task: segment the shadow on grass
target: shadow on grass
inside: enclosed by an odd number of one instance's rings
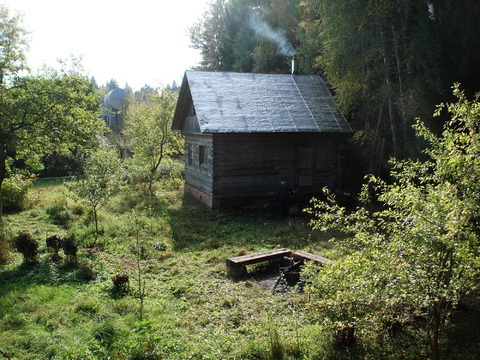
[[[23,262],[16,267],[2,271],[0,279],[0,295],[6,295],[13,291],[21,292],[31,287],[39,285],[59,285],[67,283],[75,283],[82,284],[87,283],[94,279],[96,275],[90,267],[88,263],[82,261],[76,264],[70,262],[54,261],[47,256],[44,256],[41,261],[30,263]]]
[[[181,207],[169,210],[169,220],[172,231],[173,251],[185,251],[215,249],[224,246],[230,246],[238,248],[259,249],[270,249],[282,247],[300,249],[314,242],[327,242],[329,234],[315,234],[308,224],[309,220],[304,214],[285,218],[278,215],[275,209],[261,208],[210,210],[191,196],[185,193]]]

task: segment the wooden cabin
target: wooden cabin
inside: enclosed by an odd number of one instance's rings
[[[318,76],[275,74],[262,74],[218,72],[186,71],[181,87],[173,122],[173,129],[181,130],[185,136],[185,189],[211,208],[233,207],[274,201],[282,181],[305,196],[318,193],[326,186],[334,189],[339,182],[339,165],[338,148],[340,143],[352,130],[343,116],[335,109],[331,95],[322,79]]]

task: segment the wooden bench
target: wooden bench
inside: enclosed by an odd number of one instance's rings
[[[294,252],[285,248],[257,253],[230,258],[229,257],[226,261],[227,268],[230,273],[235,276],[245,275],[247,273],[246,269],[246,265],[249,265],[267,261],[283,259],[285,257],[290,257],[296,260],[311,261],[323,266],[332,262],[326,258],[303,251],[298,251]]]
[[[290,257],[293,252],[289,250],[284,248],[280,249],[268,251],[252,254],[230,258],[226,260],[226,263],[229,268],[236,268],[271,260],[281,259],[286,256]]]
[[[332,261],[320,256],[316,255],[303,251],[294,251],[296,252],[292,252],[291,256],[295,259],[300,259],[312,261],[322,265],[326,265],[332,263]]]

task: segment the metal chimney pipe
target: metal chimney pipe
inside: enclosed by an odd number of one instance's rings
[[[291,74],[293,75],[297,75],[299,72],[298,56],[299,55],[295,54],[292,59],[291,70]]]

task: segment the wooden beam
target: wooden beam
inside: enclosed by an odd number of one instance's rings
[[[320,256],[316,255],[303,251],[294,251],[296,252],[292,252],[291,256],[295,259],[300,259],[313,261],[323,265],[326,265],[332,263],[332,261]]]
[[[292,251],[284,248],[280,249],[268,251],[247,255],[230,258],[226,260],[227,267],[238,267],[257,263],[271,260],[280,259],[286,256],[292,256]]]

